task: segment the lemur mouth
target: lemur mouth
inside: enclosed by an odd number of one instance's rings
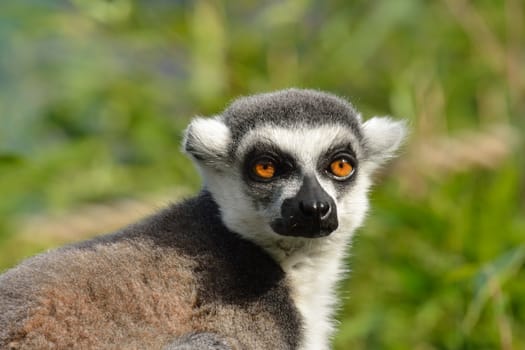
[[[338,225],[337,218],[325,221],[317,219],[296,221],[293,216],[288,218],[289,219],[279,218],[273,221],[270,225],[275,233],[285,236],[301,237],[308,238],[319,238],[328,236],[337,229]]]

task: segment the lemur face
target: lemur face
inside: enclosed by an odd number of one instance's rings
[[[240,160],[238,169],[242,174],[243,193],[249,198],[252,206],[276,234],[287,236],[295,236],[312,238],[327,236],[339,227],[338,208],[352,188],[358,175],[358,163],[359,145],[351,130],[342,126],[335,127],[324,125],[313,127],[280,127],[266,125],[247,133],[242,139],[237,149],[235,158]]]
[[[340,231],[352,230],[361,224],[368,206],[367,194],[371,172],[396,150],[404,134],[404,125],[387,118],[374,118],[362,124],[360,117],[349,103],[332,95],[309,90],[290,89],[274,93],[257,95],[237,100],[219,116],[212,119],[196,118],[187,129],[184,148],[195,160],[202,174],[206,188],[210,191],[220,207],[223,220],[229,229],[249,238],[266,239],[282,237],[322,238]]]

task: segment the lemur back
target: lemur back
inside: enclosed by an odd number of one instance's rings
[[[268,254],[252,243],[231,232],[222,225],[217,207],[210,195],[204,191],[198,197],[173,206],[146,220],[112,235],[70,246],[30,259],[0,277],[0,347],[16,349],[75,348],[109,349],[113,348],[160,349],[178,336],[193,332],[213,331],[232,344],[243,344],[238,348],[259,349],[293,349],[297,347],[301,327],[298,313],[292,302],[283,270]]]

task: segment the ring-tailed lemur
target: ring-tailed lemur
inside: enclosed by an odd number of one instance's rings
[[[372,172],[396,151],[405,134],[404,123],[385,118],[372,118],[364,123],[349,102],[329,94],[310,90],[289,89],[273,93],[261,94],[236,100],[220,115],[209,119],[195,118],[186,131],[183,148],[195,160],[204,180],[203,190],[198,196],[168,208],[121,231],[85,242],[64,247],[29,259],[0,276],[0,349],[136,348],[169,349],[327,349],[333,326],[331,319],[335,302],[334,287],[341,276],[343,258],[353,232],[362,222],[368,207],[367,193]]]

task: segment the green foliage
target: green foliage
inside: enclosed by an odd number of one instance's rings
[[[63,213],[86,203],[100,203],[131,196],[139,197],[175,186],[199,187],[196,173],[179,151],[182,130],[191,116],[217,113],[235,96],[293,86],[324,89],[349,97],[367,118],[373,114],[390,114],[410,120],[413,129],[411,145],[469,130],[476,131],[501,123],[523,135],[525,129],[524,6],[519,0],[491,1],[335,1],[303,0],[262,2],[234,1],[30,0],[0,2],[0,266],[5,267],[43,247],[33,243],[15,244],[19,219],[31,213]],[[492,166],[484,170],[466,164],[462,172],[437,168],[435,176],[417,175],[417,166],[386,169],[393,174],[373,191],[373,210],[364,229],[357,235],[349,262],[353,276],[340,286],[344,301],[339,316],[341,328],[334,341],[335,349],[505,349],[525,347],[525,264],[525,163],[519,148],[503,159],[486,159]]]
[[[525,260],[523,198],[516,190],[519,181],[513,160],[496,172],[459,175],[449,179],[432,190],[431,196],[412,198],[398,190],[391,180],[383,191],[377,191],[373,198],[373,213],[363,231],[355,240],[350,264],[353,272],[351,277],[341,288],[342,294],[348,297],[340,315],[343,327],[335,341],[339,348],[392,349],[416,348],[475,349],[500,348],[501,327],[509,327],[515,335],[514,344],[519,349],[525,344],[519,335],[524,333],[524,306],[520,298],[525,290],[525,275],[523,268]]]

